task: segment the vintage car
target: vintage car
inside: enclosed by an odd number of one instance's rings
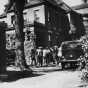
[[[79,59],[81,55],[85,54],[83,52],[83,51],[81,43],[79,40],[74,40],[76,41],[70,41],[62,42],[61,46],[59,47],[61,47],[62,57],[61,59],[62,69],[70,67],[77,67],[79,64],[80,59]]]

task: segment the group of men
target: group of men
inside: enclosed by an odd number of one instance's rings
[[[51,47],[53,48],[45,47],[47,48],[38,47],[38,49],[32,49],[31,52],[31,65],[40,66],[42,66],[47,65],[47,67],[50,63],[57,64],[58,64],[60,57],[59,59],[58,52],[58,47]]]

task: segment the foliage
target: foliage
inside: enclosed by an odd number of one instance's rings
[[[82,45],[82,49],[83,49],[85,54],[88,55],[88,35],[84,35],[86,36],[82,36],[80,39]]]
[[[88,0],[81,0],[85,3],[87,3]]]

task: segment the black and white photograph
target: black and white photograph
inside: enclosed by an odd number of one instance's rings
[[[0,0],[0,88],[88,88],[88,0]]]

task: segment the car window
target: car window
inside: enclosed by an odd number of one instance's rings
[[[65,42],[67,43],[62,43],[62,45],[61,46],[63,50],[66,49],[75,49],[73,48],[81,47],[81,44],[78,42]]]

